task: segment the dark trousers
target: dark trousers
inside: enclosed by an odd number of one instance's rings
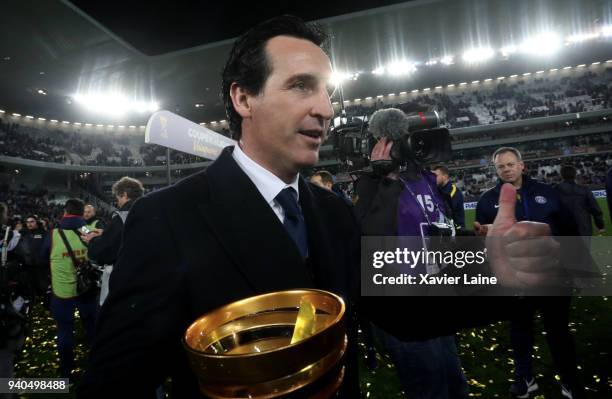
[[[400,382],[407,398],[414,399],[465,399],[469,397],[467,381],[463,373],[458,355],[454,336],[443,336],[421,341],[402,341],[376,327],[376,334],[385,345],[396,367]]]
[[[550,352],[563,382],[574,389],[578,389],[577,364],[575,347],[573,338],[570,333],[568,328],[571,300],[571,296],[559,297],[531,297],[519,299],[511,323],[511,340],[514,352],[514,357],[516,368],[516,378],[530,379],[533,375],[532,358],[534,339],[534,317],[536,311],[540,311]]]
[[[57,335],[57,345],[60,362],[60,374],[62,378],[69,378],[74,367],[74,355],[73,353],[75,345],[74,332],[75,328],[74,323],[74,312],[77,308],[86,333],[87,344],[90,345],[93,337],[95,320],[96,306],[95,296],[90,296],[84,297],[77,297],[68,299],[64,299],[53,296],[51,299],[51,314],[56,322],[58,330]]]

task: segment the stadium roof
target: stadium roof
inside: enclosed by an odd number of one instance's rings
[[[405,2],[377,0],[359,0],[335,2],[312,0],[307,2],[261,1],[246,9],[242,2],[205,1],[162,2],[59,0],[9,0],[4,2],[0,16],[0,109],[53,119],[99,123],[143,124],[145,116],[107,116],[87,111],[74,102],[74,94],[116,89],[134,98],[157,100],[162,108],[177,112],[195,121],[219,120],[224,117],[219,98],[220,73],[233,39],[251,26],[272,16],[286,13],[321,22],[332,34],[332,60],[339,71],[367,71],[395,59],[426,60],[451,54],[457,57],[468,48],[488,45],[496,49],[542,30],[558,30],[564,33],[578,33],[610,23],[612,2],[605,0],[545,0],[422,0]],[[345,98],[364,97],[431,85],[473,80],[573,63],[599,61],[610,55],[610,41],[575,48],[547,58],[518,58],[503,62],[475,67],[456,65],[420,71],[412,76],[386,79],[369,76],[345,84]]]

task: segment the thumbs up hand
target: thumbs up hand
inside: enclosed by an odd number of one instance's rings
[[[517,288],[533,288],[557,280],[559,273],[559,245],[551,236],[551,231],[548,224],[527,221],[517,222],[515,217],[516,197],[516,189],[511,184],[507,183],[502,186],[499,201],[499,209],[493,224],[488,226],[486,245],[492,270],[502,285]]]

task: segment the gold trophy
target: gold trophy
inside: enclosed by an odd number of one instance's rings
[[[208,397],[218,399],[242,398],[259,399],[285,398],[308,399],[326,399],[335,397],[344,377],[344,357],[347,346],[345,330],[345,303],[339,296],[325,291],[310,289],[301,289],[269,293],[241,300],[221,307],[197,319],[186,331],[183,342],[193,370],[199,381],[201,391]]]

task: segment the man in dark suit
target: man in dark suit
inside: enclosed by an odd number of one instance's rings
[[[78,397],[89,398],[121,396],[138,398],[153,397],[156,388],[171,376],[174,398],[201,398],[195,376],[191,371],[180,340],[189,324],[204,313],[239,299],[276,290],[313,287],[331,291],[343,296],[348,304],[358,283],[350,277],[358,271],[359,230],[349,207],[333,193],[305,182],[298,174],[299,168],[315,166],[333,114],[327,84],[332,72],[329,59],[320,47],[324,40],[323,33],[293,17],[278,17],[262,24],[237,39],[223,73],[223,96],[231,129],[239,145],[227,148],[209,168],[170,187],[139,199],[132,208],[126,223],[121,251],[110,281],[109,297],[101,310],[95,343],[92,348],[88,368],[78,392]]]

